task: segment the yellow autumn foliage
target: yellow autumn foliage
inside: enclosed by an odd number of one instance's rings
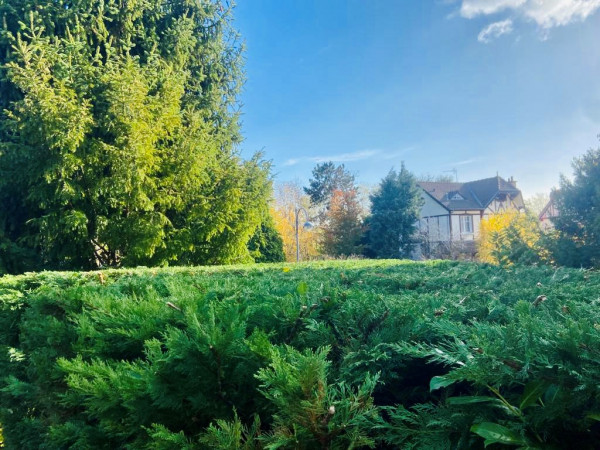
[[[481,261],[495,264],[521,262],[531,263],[543,258],[543,252],[539,245],[541,233],[537,222],[533,216],[513,210],[492,215],[488,218],[481,221],[478,245],[478,256]]]
[[[295,213],[294,209],[273,209],[272,213],[275,223],[275,227],[281,236],[283,241],[283,246],[285,257],[288,262],[296,261],[295,219]],[[317,230],[305,230],[302,225],[307,220],[301,217],[299,231],[300,257],[303,261],[315,259],[319,256]]]
[[[295,219],[296,208],[301,207],[310,210],[308,197],[304,195],[301,188],[298,183],[284,183],[277,186],[275,193],[275,201],[271,211],[275,224],[276,229],[282,237],[284,253],[287,261],[292,262],[296,260]],[[301,212],[299,219],[299,237],[300,257],[302,261],[312,260],[316,259],[320,256],[319,245],[320,237],[318,229],[307,230],[302,225],[309,219]]]

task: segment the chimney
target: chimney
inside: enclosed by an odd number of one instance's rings
[[[512,175],[508,180],[508,183],[516,189],[517,187],[517,182],[513,177]]]

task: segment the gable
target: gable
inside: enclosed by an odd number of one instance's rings
[[[418,182],[419,186],[427,192],[431,196],[448,210],[482,210],[481,204],[478,201],[468,189],[466,189],[464,183],[452,183],[424,182]]]
[[[423,205],[421,209],[421,217],[431,217],[447,215],[449,214],[449,211],[426,191],[422,190],[422,197],[424,201]]]

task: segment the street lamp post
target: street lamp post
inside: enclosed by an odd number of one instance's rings
[[[310,222],[310,218],[305,208],[301,207],[297,207],[295,211],[295,227],[296,249],[296,259],[298,263],[300,260],[300,256],[299,233],[299,227],[300,229],[299,220],[300,212],[304,212],[307,220],[303,225],[303,229],[304,228],[308,230],[313,228],[313,224]]]

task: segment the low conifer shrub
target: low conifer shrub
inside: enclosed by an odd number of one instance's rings
[[[493,444],[497,447],[594,449],[600,441],[600,274],[593,271],[514,266],[509,268],[458,262],[401,263],[392,261],[341,261],[306,264],[219,268],[144,269],[78,273],[42,273],[0,278],[0,419],[7,448],[147,449],[199,449],[478,448]]]

